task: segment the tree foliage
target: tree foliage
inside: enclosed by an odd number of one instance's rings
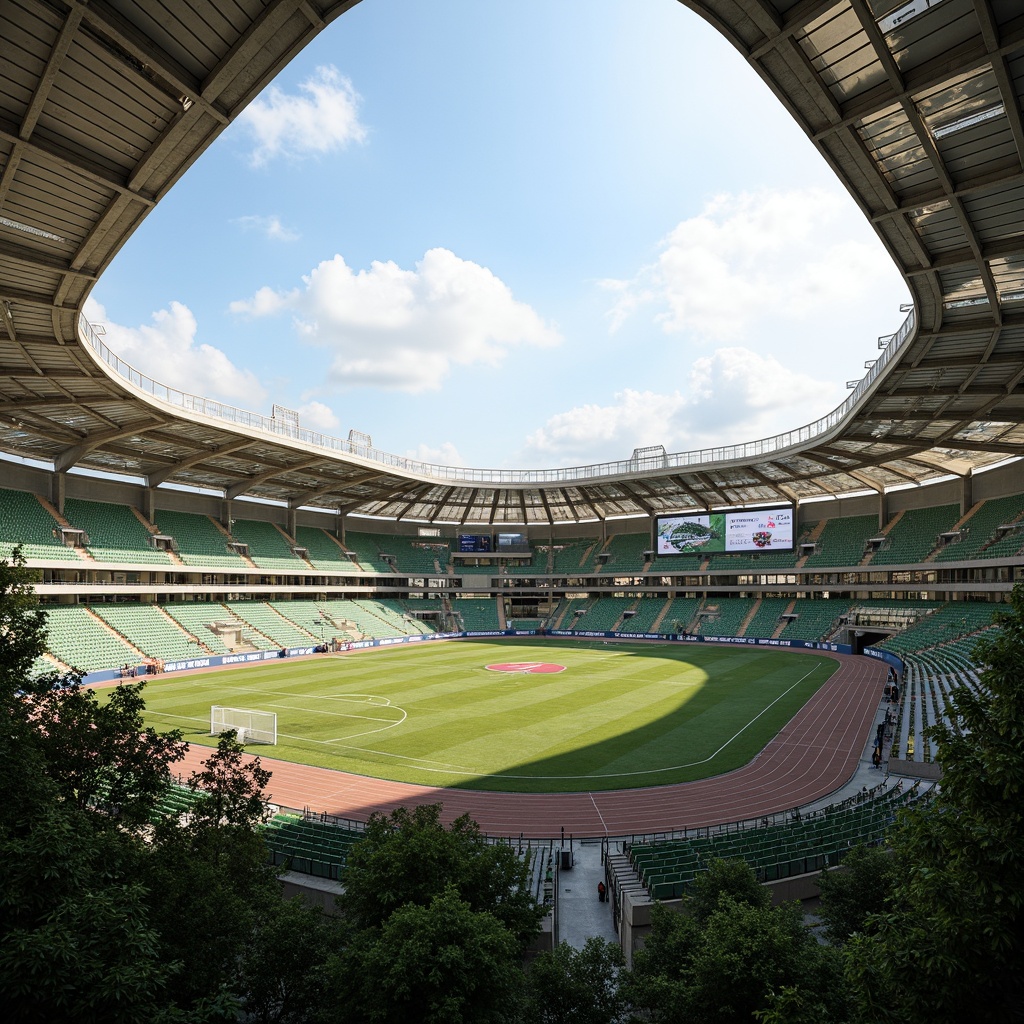
[[[582,949],[576,949],[563,941],[553,951],[541,953],[530,963],[527,979],[527,996],[523,1018],[536,1024],[618,1024],[628,1018],[628,1006],[620,984],[624,969],[624,960],[619,944],[594,937],[587,939]]]
[[[943,770],[941,793],[929,809],[908,813],[892,842],[901,875],[889,909],[868,920],[868,932],[850,942],[849,971],[863,1005],[865,1019],[906,1022],[968,1021],[1024,1021],[1024,930],[1021,913],[1024,896],[1024,809],[1020,803],[1024,781],[1024,586],[1017,584],[999,631],[976,644],[973,660],[984,667],[978,689],[961,686],[953,692],[954,725],[939,723],[929,729]]]
[[[778,1007],[778,994],[786,990],[789,1002],[803,1002],[817,1022],[846,1021],[848,1013],[841,963],[834,951],[820,946],[804,925],[798,904],[771,907],[768,891],[758,885],[751,869],[742,862],[718,863],[702,876],[693,896],[684,901],[681,913],[657,905],[652,911],[652,932],[645,945],[635,956],[632,974],[624,980],[626,997],[652,1021],[667,1024],[726,1024],[752,1020],[755,1013],[767,1013]]]
[[[369,928],[355,937],[333,963],[336,1016],[328,1019],[364,1024],[402,1024],[413,1020],[427,1024],[512,1024],[519,1019],[519,997],[523,983],[517,937],[490,912],[474,910],[458,893],[455,885],[447,885],[424,906],[410,901],[396,908],[378,928]]]
[[[370,818],[363,838],[355,845],[348,858],[343,878],[344,892],[339,903],[356,928],[381,927],[394,911],[408,905],[426,906],[449,885],[473,911],[491,913],[524,947],[536,934],[543,912],[527,888],[527,866],[509,845],[489,843],[468,815],[459,817],[446,828],[441,820],[441,804],[396,809],[391,815],[375,814]]]
[[[842,866],[824,871],[819,878],[821,897],[819,916],[826,927],[828,939],[833,944],[842,945],[855,933],[865,931],[870,916],[884,912],[889,904],[901,872],[900,862],[887,845],[876,847],[857,846],[845,856]]]

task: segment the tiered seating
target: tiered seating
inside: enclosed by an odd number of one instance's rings
[[[214,654],[228,653],[228,649],[221,639],[208,628],[210,623],[232,618],[222,605],[206,602],[175,602],[163,606],[164,611],[182,625],[187,631],[195,636]]]
[[[236,617],[249,625],[278,647],[303,646],[319,640],[319,633],[314,635],[302,629],[286,619],[264,602],[254,600],[248,601],[227,602],[227,607]]]
[[[247,563],[236,553],[228,548],[228,539],[218,528],[208,516],[170,510],[158,510],[156,524],[161,532],[174,538],[178,555],[182,562],[189,566],[234,569],[244,567]]]
[[[950,504],[934,507],[907,510],[888,532],[886,545],[874,553],[870,565],[918,563],[922,561],[937,546],[939,534],[950,530],[960,517],[959,504]]]
[[[328,572],[344,572],[349,573],[358,568],[357,564],[351,561],[343,550],[327,532],[321,529],[302,526],[297,526],[296,531],[296,546],[307,550],[310,563],[317,569]]]
[[[574,628],[582,630],[609,631],[613,629],[626,609],[630,608],[636,601],[632,598],[604,597],[598,599],[587,609],[585,614],[578,617]]]
[[[64,516],[72,526],[84,530],[89,539],[87,547],[96,560],[103,562],[128,563],[140,563],[166,566],[173,563],[168,554],[151,546],[151,535],[128,506],[94,502],[68,498],[65,503]]]
[[[94,605],[91,610],[111,626],[134,646],[150,657],[166,660],[192,658],[208,652],[189,637],[155,605],[118,603]]]
[[[74,548],[67,547],[60,538],[58,524],[39,502],[34,495],[19,491],[0,489],[0,557],[9,559],[14,548],[20,543],[25,559],[38,559],[76,561],[80,560]]]
[[[282,617],[299,628],[317,641],[329,641],[337,635],[333,622],[327,617],[316,602],[308,600],[273,600],[268,602],[270,607]],[[304,642],[308,642],[308,638]]]
[[[589,603],[587,599],[560,600],[552,619],[553,628],[570,630],[576,628],[576,623],[586,611]]]
[[[700,599],[692,598],[674,598],[662,621],[660,628],[661,633],[669,634],[677,632],[685,632],[689,630],[700,606]]]
[[[593,556],[600,543],[592,538],[579,539],[559,541],[555,546],[553,562],[553,572],[561,574],[577,575],[583,572],[593,572]]]
[[[379,535],[346,530],[345,537],[345,547],[355,555],[361,566],[368,571],[383,573],[389,573],[393,571],[391,565],[381,558],[381,543],[391,539]]]
[[[660,613],[667,603],[666,598],[641,598],[634,615],[624,621],[620,627],[621,631],[647,633],[653,632],[654,625]]]
[[[993,613],[999,609],[997,605],[979,602],[951,602],[919,621],[904,632],[893,636],[876,646],[903,655],[946,644],[979,631],[991,625]]]
[[[387,605],[404,616],[408,614],[412,618],[406,619],[409,635],[423,635],[433,632],[437,632],[443,625],[448,617],[443,601],[439,598],[420,598],[401,601],[393,601],[383,600],[379,603]]]
[[[277,815],[266,827],[263,834],[273,863],[306,874],[337,880],[351,848],[362,836],[361,832],[321,820],[288,815]]]
[[[416,629],[415,625],[406,621],[400,607],[389,606],[388,603],[365,599],[346,601],[349,612],[349,617],[357,626],[364,635],[375,638],[395,637],[409,635],[427,631]]]
[[[121,639],[109,631],[94,618],[84,606],[46,605],[48,638],[47,651],[64,664],[84,672],[115,668],[127,664],[135,666],[139,663],[139,656]]]
[[[702,617],[698,625],[698,634],[706,636],[734,636],[738,635],[740,627],[752,608],[754,603],[753,599],[733,598],[727,598],[705,604],[705,610],[714,610],[717,606],[717,614],[712,617]]]
[[[827,521],[816,545],[817,551],[807,557],[803,568],[834,567],[848,567],[857,565],[863,559],[868,540],[879,534],[878,518],[873,515],[831,518]]]
[[[508,623],[509,628],[523,630],[536,630],[542,628],[545,620],[538,618],[516,618]]]
[[[746,637],[771,638],[779,625],[779,616],[786,611],[791,602],[789,598],[763,598],[743,633]]]
[[[643,573],[646,561],[645,551],[651,550],[651,539],[649,533],[627,534],[612,536],[605,547],[598,550],[599,555],[609,555],[606,563],[602,564],[602,559],[597,558],[597,565],[600,572],[618,575]]]
[[[440,567],[446,565],[451,554],[448,545],[440,541],[431,541],[428,546],[422,541],[399,537],[387,537],[380,540],[382,552],[393,555],[396,568],[398,572],[425,575],[435,575],[442,571]]]
[[[1024,543],[1024,532],[1015,532],[1006,538],[1008,551],[999,551],[1000,542],[993,541],[997,527],[1017,521],[1024,513],[1024,495],[1014,495],[1008,497],[987,500],[974,512],[960,528],[961,538],[958,542],[947,545],[939,551],[936,557],[936,561],[959,561],[983,557],[994,557],[1016,553]]]
[[[840,617],[848,613],[851,602],[843,600],[825,600],[797,599],[793,612],[799,617],[789,622],[780,634],[781,639],[799,639],[809,641],[821,641],[826,639],[836,626]]]
[[[744,859],[765,882],[819,870],[839,863],[851,848],[862,843],[875,843],[883,839],[894,823],[897,810],[931,798],[930,790],[922,795],[915,785],[905,793],[877,791],[871,799],[859,802],[856,798],[809,815],[786,818],[758,826],[724,829],[713,834],[656,843],[633,844],[629,851],[629,857],[653,899],[670,899],[682,896],[699,872],[706,869],[713,859]]]
[[[1007,558],[1020,553],[1024,548],[1024,530],[1016,529],[1006,533],[1003,537],[993,542],[981,550],[979,556],[983,558]]]
[[[495,630],[500,628],[499,624],[497,604],[495,598],[485,599],[475,599],[463,598],[453,601],[452,606],[457,620],[464,629],[472,631],[485,630]]]
[[[290,572],[308,570],[307,563],[293,554],[290,544],[283,534],[271,523],[255,520],[235,520],[231,528],[232,538],[248,545],[248,556],[257,567],[265,569],[276,569]]]

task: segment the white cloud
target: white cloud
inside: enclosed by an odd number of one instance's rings
[[[668,453],[751,441],[803,425],[837,406],[845,394],[835,383],[823,382],[742,347],[728,347],[696,360],[684,378],[685,388],[664,393],[626,389],[615,395],[613,403],[581,405],[553,416],[529,436],[523,456],[530,464],[568,465],[628,458],[634,448],[662,444]],[[794,408],[805,414],[794,421]]]
[[[685,332],[704,341],[731,342],[753,335],[764,336],[766,321],[806,322],[818,315],[838,316],[894,278],[895,272],[875,241],[868,237],[862,217],[840,193],[815,188],[789,191],[768,190],[713,198],[697,216],[679,223],[661,243],[657,260],[628,280],[607,280],[601,285],[615,297],[608,315],[612,332],[643,307],[650,307],[655,321],[667,333]]]
[[[340,426],[340,420],[330,407],[319,401],[311,400],[299,406],[298,410],[300,423],[302,427],[322,432],[336,431]]]
[[[264,216],[258,215],[245,215],[235,220],[244,230],[257,230],[273,241],[289,242],[298,240],[301,236],[298,232],[284,226],[279,217],[275,215]]]
[[[170,387],[202,396],[219,398],[232,402],[244,402],[248,408],[265,398],[267,393],[254,375],[235,366],[223,351],[207,344],[196,344],[197,322],[190,308],[178,302],[171,302],[168,308],[153,312],[151,324],[128,327],[110,321],[103,306],[90,297],[85,306],[85,315],[92,323],[102,323],[105,329],[105,340],[110,348],[141,372]]]
[[[304,287],[280,293],[264,286],[249,299],[232,302],[229,309],[238,315],[259,318],[290,309],[299,335],[309,343],[328,349],[332,356],[327,379],[336,386],[372,386],[415,393],[438,389],[454,365],[482,364],[497,367],[513,346],[552,346],[562,341],[558,332],[526,304],[516,300],[508,286],[487,269],[440,247],[428,251],[413,270],[405,270],[393,262],[373,262],[368,270],[353,271],[340,255],[321,263],[304,278]]]
[[[309,79],[299,84],[300,95],[286,94],[276,86],[271,86],[245,109],[237,121],[254,139],[254,147],[250,154],[250,164],[258,168],[279,155],[294,159],[331,152],[366,138],[367,130],[360,121],[358,110],[361,99],[349,79],[332,66],[319,66]]]
[[[446,441],[437,446],[433,446],[422,443],[415,449],[407,450],[405,454],[407,458],[426,463],[454,467],[464,467],[466,464],[461,454],[452,442]]]

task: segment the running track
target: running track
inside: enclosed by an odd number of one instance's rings
[[[690,783],[616,791],[539,795],[445,789],[404,784],[262,757],[262,765],[273,773],[267,790],[273,804],[364,821],[374,811],[388,812],[401,805],[441,802],[446,821],[468,812],[486,834],[540,838],[559,837],[561,828],[574,837],[620,836],[726,823],[788,810],[830,794],[851,779],[869,739],[887,671],[885,664],[865,657],[825,654],[839,662],[839,669],[752,762],[728,774]],[[180,770],[187,776],[209,754],[209,749],[192,745]]]

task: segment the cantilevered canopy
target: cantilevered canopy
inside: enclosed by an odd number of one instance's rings
[[[148,0],[7,0],[0,8],[0,313],[0,451],[50,462],[58,472],[74,466],[220,490],[230,497],[250,496],[402,519],[490,523],[559,523],[718,505],[797,500],[927,481],[949,473],[963,474],[1024,452],[1024,15],[1018,0],[683,0],[728,36],[803,128],[868,217],[909,284],[916,310],[839,410],[815,424],[750,444],[676,455],[646,450],[620,462],[550,471],[465,470],[421,464],[376,451],[363,442],[332,439],[165,388],[119,363],[79,316],[91,286],[145,215],[242,109],[324,26],[354,4],[316,0],[200,0],[168,5]]]

